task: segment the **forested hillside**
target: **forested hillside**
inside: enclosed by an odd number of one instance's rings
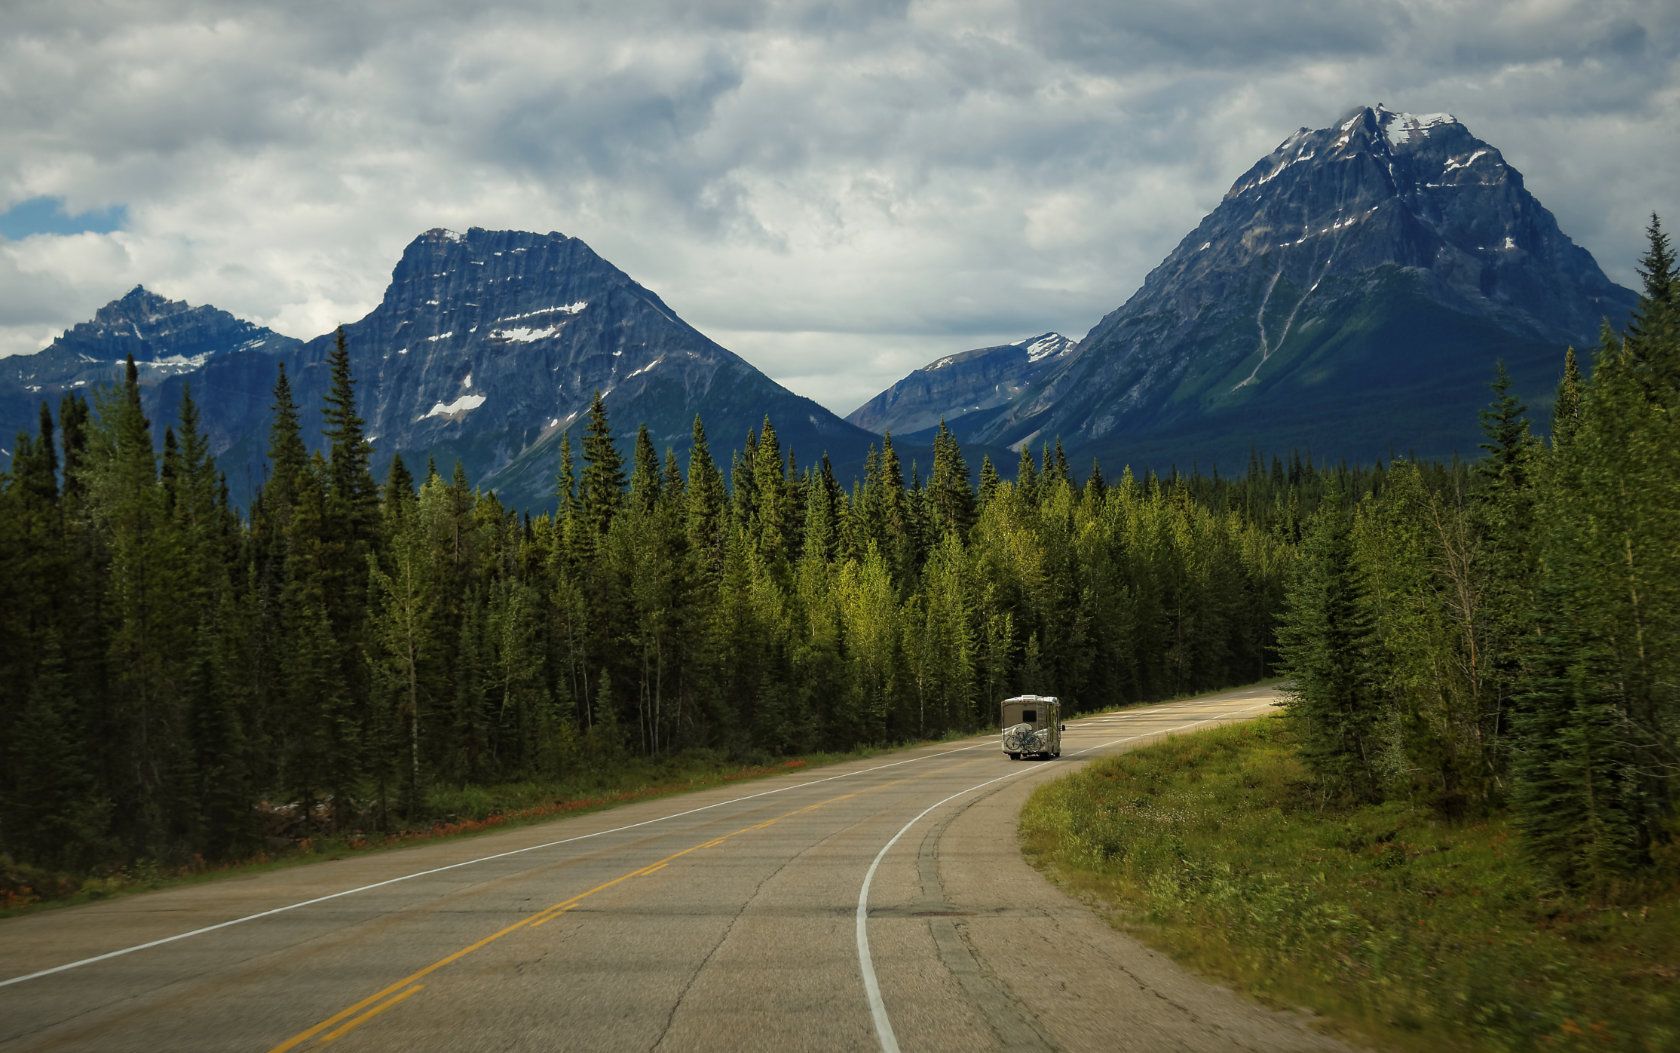
[[[554,466],[557,513],[529,519],[476,488],[460,468],[394,465],[381,486],[372,477],[347,354],[340,342],[325,412],[327,453],[309,456],[285,372],[276,381],[268,477],[245,520],[231,507],[189,393],[157,456],[131,368],[126,386],[42,413],[39,435],[22,437],[0,495],[0,849],[21,861],[83,872],[135,862],[236,858],[260,844],[265,817],[293,815],[292,836],[378,830],[426,819],[430,788],[565,779],[628,758],[706,749],[740,760],[874,744],[990,726],[998,698],[1019,691],[1055,692],[1084,709],[1251,679],[1263,675],[1297,525],[1329,483],[1307,463],[1255,465],[1245,480],[1074,477],[1058,448],[1022,458],[1012,482],[984,463],[977,491],[956,440],[942,433],[930,471],[902,466],[888,437],[855,484],[784,455],[769,420],[720,466],[698,421],[686,466],[640,435],[632,463],[622,464],[598,397],[576,450],[567,439]],[[1341,491],[1369,484],[1347,475]]]
[[[1640,304],[1626,334],[1604,333],[1588,380],[1571,351],[1565,360],[1549,442],[1531,436],[1525,410],[1499,376],[1494,404],[1482,416],[1485,455],[1468,475],[1443,488],[1418,466],[1398,465],[1369,493],[1346,492],[1321,504],[1308,524],[1280,632],[1283,658],[1298,690],[1291,708],[1305,751],[1327,794],[1357,801],[1408,799],[1432,804],[1449,814],[1489,814],[1512,808],[1531,857],[1564,886],[1604,893],[1651,869],[1674,838],[1680,781],[1680,304],[1674,253],[1653,217]]]

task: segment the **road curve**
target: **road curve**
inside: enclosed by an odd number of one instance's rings
[[[1014,817],[1032,788],[1090,758],[1132,748],[1157,736],[1265,713],[1274,697],[1270,689],[1247,689],[1071,720],[1060,761],[1010,762],[987,736],[496,833],[140,895],[0,922],[0,1050],[614,1050],[1341,1049],[1300,1022],[1207,984],[1124,936],[1047,883],[1020,859]]]

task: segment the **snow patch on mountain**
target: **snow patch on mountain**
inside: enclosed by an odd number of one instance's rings
[[[1404,146],[1410,143],[1414,135],[1419,137],[1426,136],[1431,128],[1444,124],[1456,123],[1456,118],[1447,113],[1433,113],[1418,115],[1408,113],[1388,111],[1379,107],[1377,111],[1384,134],[1391,146],[1396,147]]]
[[[1489,154],[1489,150],[1484,148],[1476,150],[1466,158],[1462,160],[1454,158],[1450,159],[1444,164],[1443,172],[1449,172],[1461,168],[1467,168],[1475,163],[1477,159]]]
[[[1074,342],[1057,333],[1049,333],[1030,344],[1026,347],[1029,362],[1035,364],[1049,357],[1065,354],[1070,348],[1074,346]]]
[[[453,417],[467,413],[480,407],[487,401],[487,397],[482,394],[461,395],[449,403],[437,402],[430,410],[419,419],[423,419],[431,417]]]
[[[561,326],[556,325],[541,328],[521,327],[492,330],[489,335],[491,339],[513,342],[529,343],[555,336],[560,332]]]
[[[581,300],[570,304],[546,307],[535,310],[497,318],[498,322],[518,321],[523,319],[558,313],[570,315],[576,315],[588,307],[588,301]]]

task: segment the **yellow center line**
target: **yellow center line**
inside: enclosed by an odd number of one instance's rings
[[[423,989],[417,981],[527,926],[539,926],[569,911],[585,899],[637,877],[654,873],[676,860],[702,849],[716,847],[737,836],[769,827],[786,819],[945,770],[941,767],[813,803],[675,852],[651,864],[628,872],[514,922],[422,968],[273,1047],[268,1053],[286,1053],[310,1041],[330,1028],[336,1028],[320,1038],[321,1045],[332,1041]],[[398,996],[369,1009],[398,991]]]
[[[335,1030],[324,1035],[321,1040],[322,1045],[330,1043],[361,1024],[389,1009],[424,989],[424,985],[415,985],[371,1009]]]

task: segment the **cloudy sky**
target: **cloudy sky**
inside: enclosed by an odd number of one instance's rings
[[[938,0],[934,2],[410,3],[0,0],[0,355],[32,352],[136,283],[308,338],[375,305],[404,244],[426,227],[513,227],[577,235],[661,296],[691,322],[786,385],[844,413],[912,368],[948,352],[1057,329],[1078,337],[1125,298],[1243,171],[1299,125],[1323,126],[1358,103],[1455,114],[1525,174],[1528,185],[1614,278],[1630,285],[1647,215],[1655,209],[1680,224],[1680,6],[1669,1],[1308,0],[1283,6],[1244,0]]]

